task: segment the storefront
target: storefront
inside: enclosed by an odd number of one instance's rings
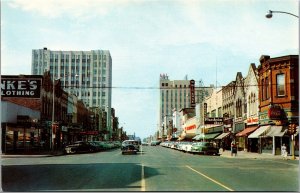
[[[256,140],[254,144],[253,141],[248,140],[248,136],[258,128],[257,124],[256,126],[251,126],[246,128],[242,131],[236,134],[236,139],[238,142],[239,148],[245,151],[252,152],[257,152],[257,142]]]
[[[81,136],[83,141],[91,141],[98,140],[99,132],[100,131],[91,130],[93,131],[82,131],[79,133]]]
[[[260,154],[261,153],[267,153],[275,155],[280,155],[281,149],[282,144],[286,144],[288,152],[290,151],[290,138],[287,134],[286,136],[287,127],[285,126],[270,125],[266,125],[258,128],[256,131],[249,135],[248,139],[257,139],[258,146]]]
[[[3,123],[2,126],[2,152],[7,153],[18,153],[34,151],[39,151],[41,147],[40,138],[41,140],[41,131],[39,128],[11,123]]]

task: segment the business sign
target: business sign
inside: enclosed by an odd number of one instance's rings
[[[191,107],[195,107],[195,81],[194,80],[190,80],[190,93],[191,99],[190,97],[191,103]]]
[[[204,123],[207,124],[222,125],[223,123],[223,117],[207,117],[206,119],[205,117]]]
[[[193,125],[187,126],[185,128],[186,132],[187,130],[191,130],[196,129],[196,125],[195,124],[191,124]]]
[[[79,133],[82,135],[99,135],[99,131],[83,131]]]
[[[278,120],[283,119],[283,115],[282,117],[283,113],[281,112],[283,112],[282,108],[279,106],[271,106],[268,110],[268,117],[272,120]]]
[[[21,98],[40,98],[41,96],[42,76],[36,77],[38,76],[1,76],[1,97],[16,97]]]

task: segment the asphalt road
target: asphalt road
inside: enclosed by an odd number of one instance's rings
[[[299,163],[295,160],[275,160],[267,159],[263,160],[249,159],[233,159],[217,156],[194,155],[158,146],[143,146],[143,151],[135,155],[122,155],[120,149],[104,152],[59,156],[54,157],[2,158],[2,191],[28,191],[91,191],[292,191],[299,192]]]

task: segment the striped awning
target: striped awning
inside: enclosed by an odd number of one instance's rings
[[[248,136],[248,138],[259,138],[259,136],[263,135],[261,134],[268,132],[266,131],[272,127],[269,125],[265,125],[267,126],[261,126]]]
[[[246,136],[257,129],[259,127],[257,126],[254,126],[246,128],[244,130],[236,134],[237,137],[241,137]]]
[[[222,139],[226,137],[230,134],[228,131],[227,133],[223,133],[215,138],[216,139]]]
[[[277,136],[282,137],[285,133],[287,130],[287,128],[282,126],[271,126],[269,130],[267,131],[265,135],[262,136],[265,137],[270,137]]]

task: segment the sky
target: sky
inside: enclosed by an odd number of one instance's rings
[[[201,80],[206,87],[212,84],[223,86],[235,79],[237,72],[242,72],[243,77],[247,75],[250,63],[255,63],[258,67],[260,55],[268,55],[273,58],[285,55],[299,54],[299,19],[287,14],[275,13],[270,20],[265,17],[268,10],[283,11],[299,15],[299,0],[168,0],[42,0],[1,0],[1,75],[8,75],[31,74],[31,58],[32,50],[46,47],[50,50],[81,50],[85,51],[96,50],[109,50],[112,57],[112,86],[117,88],[112,88],[112,106],[115,110],[120,124],[128,134],[134,134],[139,137],[144,138],[154,134],[157,130],[159,114],[159,80],[160,74],[167,74],[170,80],[182,80],[186,75],[197,82]]]

